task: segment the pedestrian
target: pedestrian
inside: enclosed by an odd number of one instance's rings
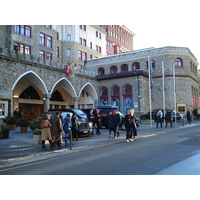
[[[133,124],[132,122],[133,130],[133,137],[135,141],[137,138],[137,131],[136,120],[136,116],[134,114],[134,109],[132,109],[130,110],[131,114],[132,118],[133,116]]]
[[[18,119],[22,116],[20,110],[19,112],[18,107],[16,107],[13,113],[14,116]]]
[[[61,142],[61,136],[64,132],[63,129],[62,122],[59,116],[59,112],[57,110],[55,114],[53,117],[50,122],[51,122],[52,126],[52,133],[54,137],[54,140],[51,145],[51,149],[54,150],[54,146],[57,145],[58,147],[58,149],[62,149]]]
[[[116,110],[112,113],[114,113],[113,117],[113,121],[112,121],[114,129],[114,139],[115,139],[120,135],[119,132],[118,128],[119,130],[119,125],[122,119],[121,118],[118,112],[118,110]]]
[[[95,126],[95,116],[94,111],[92,108],[87,116],[89,122],[92,123],[92,127],[94,130]],[[93,133],[93,130],[91,131],[92,133],[91,135],[95,135]]]
[[[96,134],[100,134],[99,135],[101,134],[100,131],[101,119],[100,110],[96,110],[95,118],[95,122],[97,130],[96,129]]]
[[[126,134],[126,140],[127,142],[132,141],[133,141],[132,137],[133,133],[133,118],[131,114],[131,112],[132,111],[128,110],[126,115],[125,116],[125,120]]]
[[[192,113],[188,107],[187,113],[186,111],[186,116],[189,124],[191,124]]]
[[[51,126],[52,126],[50,122],[50,115],[46,115],[44,120],[42,120],[40,128],[41,126],[42,130],[42,148],[46,148],[45,144],[45,140],[49,140],[50,146],[52,145],[52,141]]]
[[[75,114],[74,113],[71,120],[72,126],[72,130],[73,142],[75,138],[76,140],[77,142],[78,140],[78,134],[77,130],[78,126],[76,122],[77,115]]]
[[[111,137],[112,130],[114,132],[113,120],[113,116],[114,116],[112,111],[109,112],[108,121],[108,125],[109,133],[109,137]]]
[[[165,124],[166,129],[169,121],[170,124],[170,127],[172,127],[172,122],[171,115],[171,111],[169,110],[167,110],[167,112],[165,116],[166,126]]]
[[[199,120],[200,118],[200,107],[197,111],[197,120]]]
[[[65,146],[68,146],[68,140],[67,140],[69,137],[69,135],[71,131],[71,123],[70,114],[67,114],[63,121],[64,136],[63,137],[65,141]]]
[[[157,114],[157,121],[156,128],[158,128],[159,122],[162,129],[162,127],[163,113],[160,109]]]

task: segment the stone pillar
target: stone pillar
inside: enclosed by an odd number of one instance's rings
[[[74,105],[74,109],[78,109],[78,102],[79,98],[77,97],[73,97]]]
[[[94,108],[98,108],[96,107],[100,104],[98,104],[98,99],[94,99]]]
[[[49,94],[44,94],[43,101],[44,108],[44,112],[47,112],[49,110],[50,106],[50,99],[51,95]]]

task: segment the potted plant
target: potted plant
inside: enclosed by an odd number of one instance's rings
[[[11,127],[10,125],[4,124],[2,125],[1,125],[2,139],[6,139],[9,138],[9,131]]]
[[[42,136],[42,129],[38,128],[37,127],[34,131],[33,129],[33,144],[37,145],[41,145],[42,143],[41,134]]]
[[[16,128],[17,118],[14,116],[8,116],[4,119],[2,120],[7,124],[11,126],[10,130],[15,130]]]
[[[17,125],[21,126],[20,127],[21,134],[22,133],[26,133],[29,125],[29,121],[22,117],[23,118],[19,118],[17,121]]]
[[[36,129],[40,129],[41,120],[39,119],[35,119],[35,120],[30,122],[29,124],[29,128],[33,131]]]

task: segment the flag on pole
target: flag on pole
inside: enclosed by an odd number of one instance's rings
[[[78,74],[78,71],[76,70],[76,66],[74,62],[70,64],[70,63],[67,64],[66,69],[66,76],[71,78],[75,76],[74,75]]]

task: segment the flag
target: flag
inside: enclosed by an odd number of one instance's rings
[[[68,77],[70,73],[70,63],[68,61],[68,64],[66,66],[66,76]]]
[[[70,63],[67,64],[66,69],[66,76],[71,78],[75,76],[74,75],[78,74],[78,71],[76,70],[76,66],[74,62],[70,64]]]
[[[153,76],[152,78],[153,74],[152,76],[153,71],[152,66],[152,62],[149,56],[148,59],[148,63],[149,73],[149,77],[150,81],[149,79],[151,91],[153,88]]]

